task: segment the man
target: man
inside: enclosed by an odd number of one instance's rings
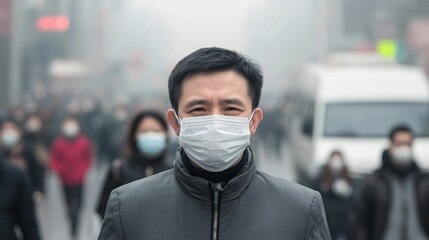
[[[366,182],[363,186],[357,202],[354,222],[352,228],[350,239],[364,240],[375,239],[387,239],[392,240],[401,239],[418,240],[429,239],[429,176],[421,171],[413,158],[412,152],[413,132],[406,126],[398,126],[393,129],[390,135],[391,146],[383,152],[382,165]]]
[[[229,50],[218,48],[203,48],[182,59],[176,66],[169,77],[169,96],[173,108],[167,112],[167,120],[179,138],[180,146],[176,155],[174,169],[124,186],[112,191],[106,211],[99,239],[104,240],[120,239],[124,240],[143,239],[147,240],[232,239],[261,239],[268,240],[291,239],[330,239],[328,227],[320,194],[297,184],[265,174],[256,170],[254,156],[250,147],[250,135],[254,135],[263,117],[262,110],[258,107],[262,86],[262,73],[259,66],[240,54]]]

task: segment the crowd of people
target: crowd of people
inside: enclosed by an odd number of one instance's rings
[[[389,134],[390,146],[380,154],[381,167],[365,178],[358,181],[352,179],[347,167],[344,155],[339,151],[332,152],[327,163],[323,168],[314,188],[321,192],[324,204],[331,235],[333,240],[349,239],[353,240],[368,239],[403,239],[424,240],[429,238],[429,174],[419,167],[413,156],[413,147],[414,133],[407,125],[397,125]]]
[[[43,202],[46,194],[45,180],[47,171],[55,173],[60,181],[70,224],[70,234],[74,240],[78,236],[79,216],[82,206],[84,184],[90,168],[107,164],[111,165],[104,183],[97,210],[102,218],[110,192],[115,188],[126,183],[160,172],[169,168],[172,164],[167,159],[171,151],[167,124],[162,114],[156,111],[142,109],[139,105],[115,104],[107,98],[99,95],[95,96],[76,89],[59,92],[55,89],[39,88],[21,100],[19,104],[12,106],[0,116],[0,193],[1,197],[0,202],[0,235],[6,239],[40,239],[40,233],[35,212],[35,203]]]

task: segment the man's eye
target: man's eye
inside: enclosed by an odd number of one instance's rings
[[[203,108],[195,108],[190,111],[192,112],[202,112],[206,110]]]
[[[224,110],[227,111],[239,111],[239,109],[234,107],[228,107]]]

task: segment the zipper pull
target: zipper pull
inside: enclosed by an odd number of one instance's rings
[[[212,185],[212,188],[214,192],[220,192],[224,191],[225,188],[221,186],[223,185],[220,183],[216,183]]]

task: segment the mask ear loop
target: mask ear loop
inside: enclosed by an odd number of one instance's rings
[[[182,125],[182,121],[181,120],[178,116],[175,110],[173,111],[176,119],[180,125]]]
[[[252,112],[252,113],[248,121],[248,123],[250,123],[254,115],[256,109],[255,108]]]

